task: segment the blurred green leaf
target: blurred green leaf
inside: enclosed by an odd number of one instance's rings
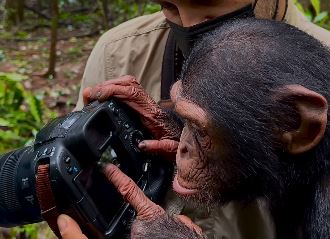
[[[37,123],[41,123],[42,119],[42,111],[40,101],[35,97],[31,94],[27,94],[26,92],[25,97],[25,98],[29,107],[31,113],[34,119]]]
[[[0,118],[0,127],[12,127],[13,126],[11,122],[7,120],[3,119],[5,118]]]
[[[313,22],[315,23],[318,23],[324,21],[328,18],[328,12],[324,11],[320,13],[314,18]]]
[[[28,79],[26,76],[18,74],[0,72],[0,142],[1,140],[0,149],[0,154],[4,151],[12,150],[13,149],[24,146],[27,142],[31,142],[35,135],[35,132],[39,130],[43,125],[44,116],[50,116],[49,110],[43,105],[42,97],[37,97],[33,94],[25,89],[23,85],[24,80]]]
[[[12,73],[8,73],[0,72],[0,80],[2,79],[10,81],[13,81],[20,82],[27,79],[27,76],[21,75],[22,74]]]
[[[320,1],[321,0],[310,0],[311,3],[316,13],[316,15],[319,15],[321,10]]]

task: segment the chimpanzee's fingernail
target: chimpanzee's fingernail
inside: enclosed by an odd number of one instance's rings
[[[96,98],[99,99],[101,97],[102,93],[101,91],[98,91],[96,95]]]
[[[146,149],[147,146],[145,142],[143,141],[141,142],[140,142],[138,146],[140,147],[138,148],[142,150]]]

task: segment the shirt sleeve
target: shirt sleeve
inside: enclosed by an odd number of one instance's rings
[[[97,43],[92,51],[92,52],[88,59],[83,76],[80,89],[78,101],[74,110],[74,111],[81,110],[83,107],[83,98],[82,93],[84,88],[94,86],[106,80],[105,73],[105,57],[104,52],[105,44],[103,41],[102,36],[99,41]]]

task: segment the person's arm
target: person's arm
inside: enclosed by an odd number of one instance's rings
[[[87,87],[92,87],[96,85],[105,81],[106,80],[105,71],[105,54],[104,56],[105,48],[105,44],[106,44],[104,39],[106,36],[103,37],[102,36],[93,49],[91,54],[88,59],[83,76],[80,89],[78,101],[74,110],[75,111],[80,110],[82,109],[84,105],[83,100],[83,90]]]

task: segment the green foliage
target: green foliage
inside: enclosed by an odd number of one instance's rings
[[[46,118],[55,117],[55,115],[48,110],[43,104],[41,98],[34,95],[33,93],[26,90],[23,85],[24,81],[28,79],[26,76],[14,73],[6,73],[0,72],[0,154],[32,143],[34,136],[43,125],[42,121]],[[42,229],[47,236],[47,238],[51,238],[51,232],[48,228],[46,223],[41,224],[35,224],[12,228],[10,231],[11,238],[21,238],[37,239]]]
[[[324,28],[326,28],[330,30],[329,15],[330,14],[326,11],[321,11],[321,1],[319,0],[310,0],[310,3],[311,7],[306,9],[304,9],[303,5],[298,1],[300,0],[296,0],[294,1],[296,5],[304,14],[310,21]]]
[[[161,10],[159,4],[157,4],[151,3],[147,1],[117,0],[113,0],[110,5],[110,9],[111,9],[113,15],[115,16],[114,19],[113,25],[117,25],[123,22],[138,16],[154,13]]]
[[[24,89],[23,82],[27,77],[19,74],[11,73],[6,73],[0,72],[0,149],[0,153],[20,147],[30,142],[36,133],[42,126],[42,121],[47,115],[50,116],[50,112],[45,107],[42,103],[41,99],[36,96],[32,93]]]

